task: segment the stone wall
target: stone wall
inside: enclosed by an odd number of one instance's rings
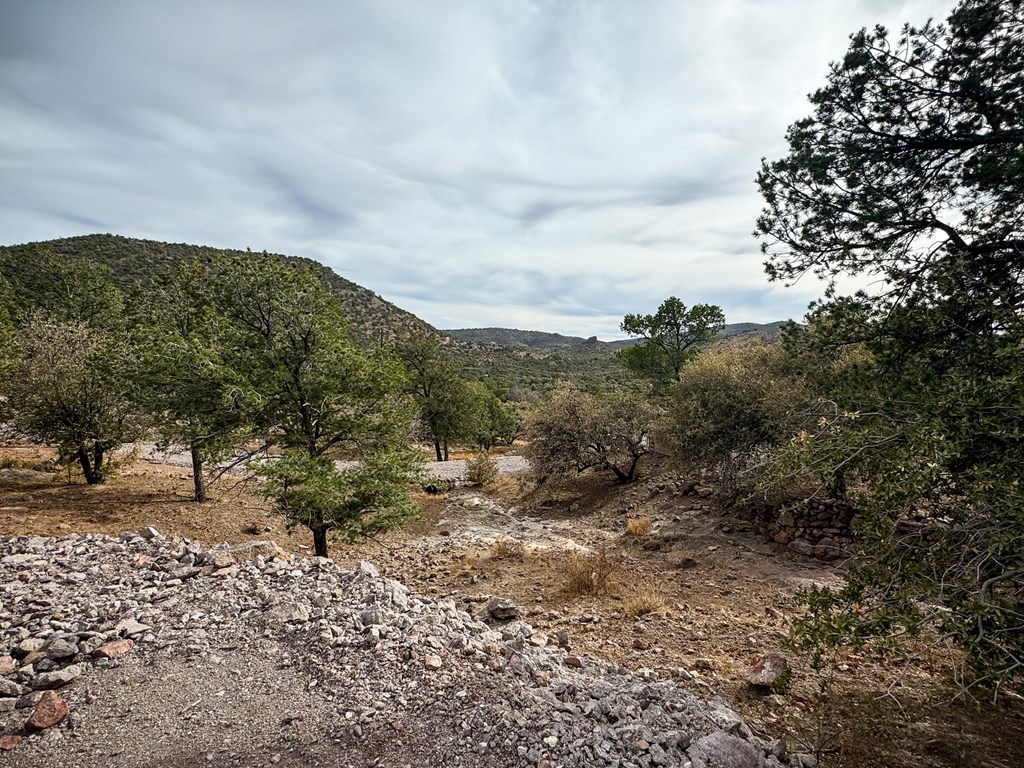
[[[835,499],[796,500],[778,504],[752,504],[742,508],[741,513],[751,521],[755,531],[766,539],[788,547],[801,554],[829,560],[845,557],[854,539],[852,526],[856,518],[856,511],[848,503]]]

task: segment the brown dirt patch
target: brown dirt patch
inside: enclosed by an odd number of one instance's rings
[[[356,546],[332,545],[332,556],[345,563],[364,557],[421,593],[463,600],[471,612],[490,593],[515,600],[537,630],[553,637],[560,628],[569,631],[575,651],[611,660],[633,669],[650,668],[703,694],[724,694],[755,728],[773,736],[785,736],[792,750],[818,751],[822,766],[872,766],[1009,768],[1019,764],[1019,745],[1024,742],[1024,709],[1010,696],[996,703],[954,700],[959,692],[951,677],[960,659],[949,651],[925,651],[911,663],[898,663],[866,653],[843,655],[827,697],[819,696],[819,679],[805,661],[785,652],[795,669],[793,688],[785,695],[757,693],[744,682],[748,670],[761,655],[779,651],[795,607],[793,596],[798,586],[841,578],[833,567],[801,560],[754,537],[743,523],[725,516],[710,499],[674,493],[671,475],[658,475],[623,489],[595,475],[538,491],[506,477],[488,489],[462,489],[447,495],[420,495],[421,518],[400,532]],[[133,460],[101,487],[68,482],[66,477],[31,470],[53,454],[36,446],[0,446],[0,535],[59,535],[70,532],[116,534],[148,525],[209,543],[272,538],[289,551],[310,555],[310,535],[302,528],[289,533],[249,482],[230,477],[213,489],[211,503],[190,502],[191,481],[187,469]],[[566,589],[568,553],[573,550],[613,552],[623,559],[604,594],[573,595]],[[640,589],[657,592],[665,606],[636,616],[630,606]],[[650,517],[651,533],[628,535],[627,519]]]

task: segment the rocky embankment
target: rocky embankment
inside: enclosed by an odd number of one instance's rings
[[[809,755],[786,756],[783,743],[759,737],[722,700],[703,701],[673,683],[573,654],[571,636],[546,637],[518,619],[516,606],[495,598],[473,618],[451,600],[432,601],[381,575],[367,562],[345,571],[326,558],[292,558],[269,543],[207,548],[187,539],[163,537],[151,529],[136,534],[0,540],[0,762],[13,766],[97,766],[282,765],[333,766],[677,766],[745,768],[814,764]]]

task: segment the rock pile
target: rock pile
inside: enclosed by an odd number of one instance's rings
[[[114,679],[123,663],[138,671],[200,659],[220,664],[223,655],[272,657],[279,674],[299,674],[327,716],[316,719],[323,741],[294,764],[340,765],[559,766],[765,768],[787,764],[784,745],[758,736],[719,698],[706,702],[651,673],[638,674],[585,657],[567,655],[562,639],[549,639],[518,619],[513,605],[496,599],[477,621],[451,600],[432,601],[381,575],[366,561],[347,572],[325,558],[290,558],[270,543],[242,548],[212,547],[146,530],[143,535],[0,539],[0,746],[17,765],[148,765],[147,751],[113,760],[75,743],[88,738],[91,702],[104,695],[104,679]],[[254,723],[267,716],[283,727],[312,714],[266,712],[272,678],[245,683],[238,669],[236,686],[217,692],[235,698]],[[178,733],[183,712],[157,701],[138,715],[139,734]],[[254,747],[235,742],[205,756],[205,764],[251,765]],[[278,753],[260,732],[260,763],[288,763],[291,747],[284,740]],[[809,765],[809,756],[792,756],[790,765]]]
[[[747,508],[744,513],[752,520],[756,532],[766,539],[786,546],[799,554],[824,560],[836,560],[847,556],[849,547],[854,540],[853,527],[857,512],[846,503],[835,499],[815,500],[788,503],[780,506],[756,505]]]

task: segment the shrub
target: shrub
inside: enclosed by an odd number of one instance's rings
[[[685,464],[696,465],[721,462],[737,454],[748,454],[763,446],[777,445],[791,435],[799,422],[799,413],[808,400],[807,390],[793,360],[781,346],[757,345],[730,347],[705,353],[686,365],[671,392],[671,405],[664,437],[666,445]]]
[[[496,461],[484,453],[479,453],[467,462],[467,478],[470,483],[474,485],[487,485],[496,480],[499,475],[499,470]]]
[[[652,449],[651,431],[660,413],[642,394],[622,391],[594,394],[580,391],[570,386],[561,386],[552,393],[548,401],[534,413],[527,430],[530,441],[524,452],[540,477],[577,474],[591,467],[611,472],[619,483],[628,483],[635,479],[638,464]]]
[[[573,551],[565,563],[563,571],[565,577],[564,592],[572,596],[604,594],[607,590],[609,581],[622,565],[622,557],[608,550],[587,554]]]
[[[520,559],[524,557],[526,552],[526,548],[522,542],[514,539],[504,537],[494,540],[490,545],[489,550],[492,558],[499,559],[507,558],[510,559]]]
[[[647,517],[629,518],[626,525],[627,535],[636,536],[644,536],[651,532],[651,520]]]
[[[425,493],[432,494],[445,494],[452,490],[455,486],[455,481],[449,478],[443,478],[436,476],[432,476],[425,479],[422,483],[422,489]]]
[[[660,589],[652,582],[644,580],[631,585],[623,603],[623,613],[630,618],[664,611],[666,607],[664,595]]]

